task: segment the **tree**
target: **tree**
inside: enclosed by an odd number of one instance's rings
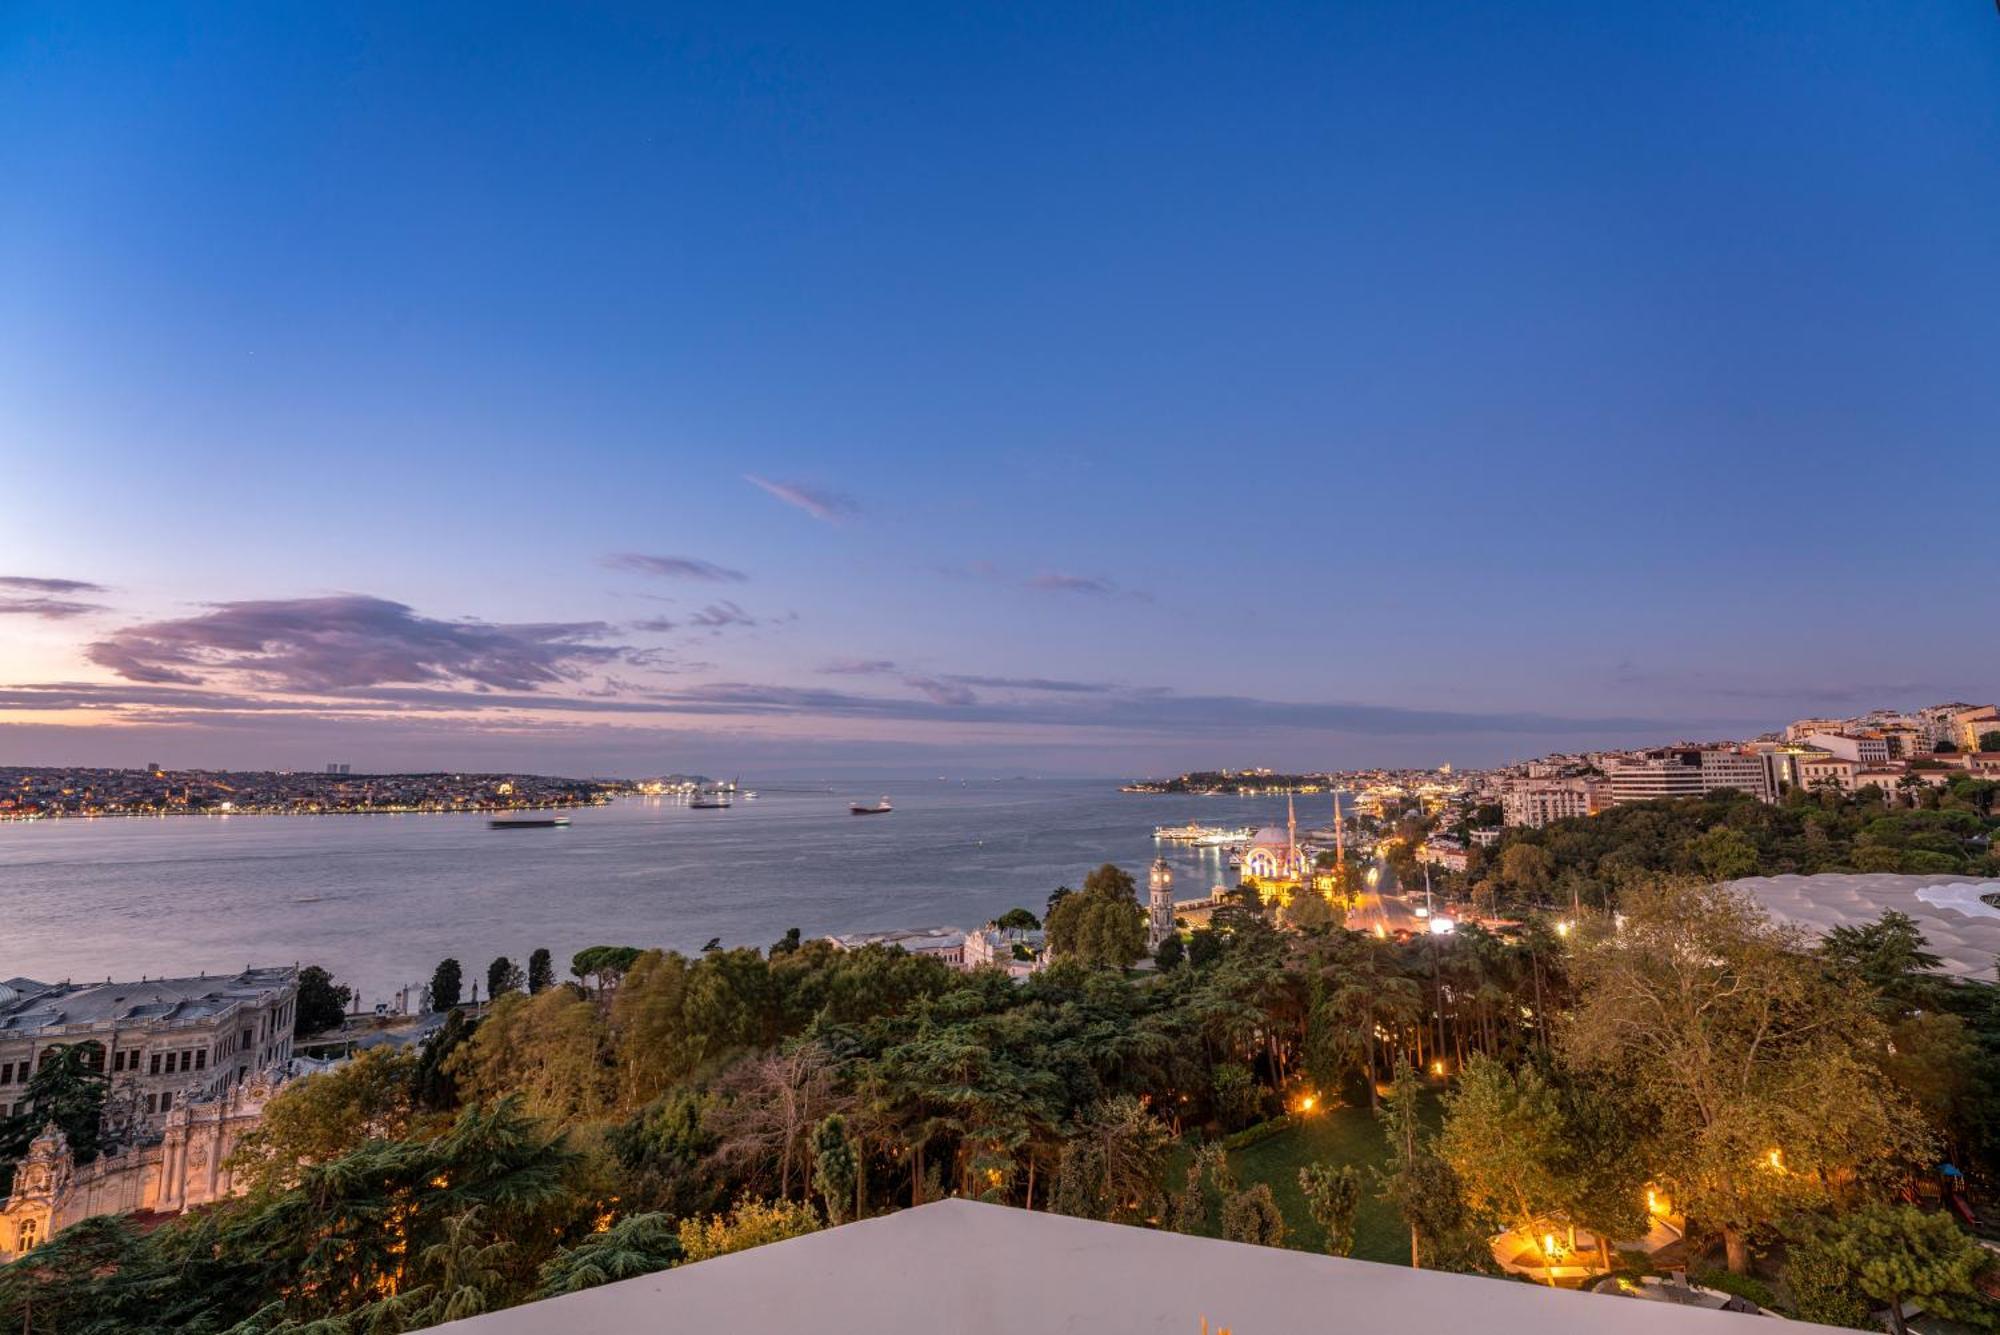
[[[527,984],[530,994],[538,994],[552,985],[554,981],[553,967],[551,953],[546,947],[535,948],[529,958],[527,973]]]
[[[412,1082],[420,1059],[417,1053],[381,1047],[365,1050],[334,1069],[287,1083],[266,1106],[259,1123],[240,1137],[227,1162],[236,1185],[253,1193],[268,1193],[293,1187],[306,1166],[337,1160],[371,1139],[400,1139],[408,1130],[413,1115]]]
[[[664,1213],[641,1213],[620,1220],[605,1231],[590,1234],[574,1246],[561,1249],[539,1269],[536,1299],[577,1292],[604,1284],[657,1272],[678,1262],[683,1257],[678,1231],[672,1219]]]
[[[300,970],[296,1003],[295,1036],[302,1039],[339,1027],[344,1021],[347,1008],[352,998],[352,990],[345,986],[336,986],[329,971],[319,965],[309,965]]]
[[[1829,1249],[1823,1237],[1809,1236],[1792,1239],[1786,1249],[1785,1282],[1791,1294],[1794,1314],[1802,1321],[1854,1329],[1874,1329],[1868,1320],[1868,1311],[1844,1262]]]
[[[1170,1136],[1165,1125],[1131,1095],[1097,1101],[1082,1117],[1074,1133],[1063,1145],[1057,1188],[1057,1208],[1062,1212],[1084,1217],[1135,1223],[1158,1215],[1163,1198],[1162,1179]]]
[[[1354,1224],[1361,1193],[1361,1174],[1351,1165],[1337,1167],[1326,1163],[1315,1163],[1299,1170],[1299,1182],[1311,1215],[1325,1232],[1324,1247],[1330,1256],[1351,1256],[1355,1242]]]
[[[1483,1237],[1465,1213],[1463,1188],[1455,1173],[1421,1134],[1421,1081],[1409,1061],[1399,1061],[1391,1091],[1378,1110],[1391,1147],[1386,1166],[1375,1171],[1381,1198],[1396,1206],[1411,1234],[1411,1267],[1479,1272],[1491,1266]]]
[[[489,1001],[497,998],[504,993],[521,990],[526,980],[520,968],[505,956],[494,958],[487,969],[487,986]]]
[[[1732,1273],[1748,1269],[1748,1230],[1791,1210],[1822,1204],[1835,1180],[1876,1180],[1928,1151],[1927,1136],[1911,1103],[1887,1083],[1877,1060],[1888,1040],[1866,989],[1824,969],[1799,931],[1775,926],[1747,897],[1722,887],[1680,880],[1637,886],[1623,894],[1624,925],[1579,949],[1571,965],[1577,1000],[1561,1037],[1564,1054],[1578,1069],[1620,1082],[1657,1117],[1659,1178],[1687,1212],[1722,1231]]]
[[[1041,926],[1040,920],[1027,909],[1016,906],[1000,916],[995,922],[996,927],[1003,930],[1020,930],[1029,931],[1038,930]]]
[[[767,950],[767,956],[772,957],[793,953],[800,948],[802,941],[801,928],[793,927],[788,929],[784,935]]]
[[[446,958],[440,962],[434,971],[429,990],[430,1006],[433,1011],[451,1010],[460,1004],[463,986],[462,967],[455,958]]]
[[[1295,930],[1303,931],[1339,925],[1344,917],[1321,892],[1309,886],[1303,886],[1296,890],[1282,912],[1283,922]]]
[[[1865,1294],[1888,1305],[1892,1329],[1900,1335],[1906,1330],[1901,1307],[1910,1300],[1941,1316],[1961,1315],[1980,1304],[1975,1278],[1991,1258],[1984,1248],[1963,1233],[1947,1214],[1926,1212],[1913,1206],[1873,1203],[1835,1218],[1828,1230],[1826,1248],[1844,1267]]]
[[[1447,1094],[1439,1151],[1464,1186],[1466,1199],[1476,1212],[1514,1229],[1531,1231],[1538,1220],[1563,1208],[1551,1165],[1562,1143],[1563,1133],[1557,1099],[1539,1073],[1530,1068],[1512,1072],[1491,1056],[1474,1055],[1464,1068],[1455,1089]]]
[[[97,1158],[108,1082],[102,1071],[103,1049],[93,1041],[45,1048],[34,1072],[18,1096],[25,1110],[0,1122],[0,1164],[23,1156],[36,1135],[52,1123],[62,1132],[79,1164]]]
[[[1047,941],[1053,955],[1096,967],[1128,968],[1145,953],[1145,914],[1138,902],[1132,877],[1112,864],[1105,864],[1089,874],[1082,891],[1064,895],[1053,906],[1046,921]]]
[[[811,1205],[786,1201],[771,1202],[739,1201],[727,1214],[679,1221],[679,1243],[685,1260],[691,1263],[817,1231],[823,1224]]]
[[[857,1195],[859,1164],[844,1118],[837,1113],[824,1119],[814,1130],[811,1145],[814,1163],[813,1176],[814,1185],[820,1195],[831,1224],[841,1224],[854,1215],[858,1206]]]
[[[1286,1234],[1286,1225],[1268,1184],[1259,1182],[1224,1199],[1221,1214],[1223,1235],[1232,1241],[1276,1247],[1283,1245]]]
[[[587,985],[594,985],[599,990],[614,987],[644,952],[636,947],[599,945],[577,952],[572,958],[570,969],[573,976]],[[719,942],[711,942],[706,950],[718,949]]]
[[[597,1006],[571,989],[562,987],[532,997],[520,992],[503,993],[445,1066],[468,1100],[516,1098],[525,1112],[551,1125],[602,1116],[613,1105],[614,1079],[606,1058],[610,1039]]]
[[[1759,855],[1755,844],[1741,831],[1729,826],[1716,826],[1691,841],[1692,852],[1703,871],[1709,878],[1720,881],[1733,880],[1754,875],[1759,868]]]
[[[1187,962],[1192,968],[1200,969],[1212,964],[1221,957],[1224,949],[1222,934],[1212,928],[1204,927],[1196,929],[1190,933],[1186,945]]]
[[[1179,967],[1186,960],[1186,948],[1178,932],[1171,932],[1164,938],[1154,952],[1155,963],[1160,970],[1169,972]]]

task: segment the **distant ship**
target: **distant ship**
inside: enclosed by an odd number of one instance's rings
[[[690,809],[726,809],[732,806],[732,800],[723,792],[703,792],[693,797],[689,804]]]
[[[878,803],[872,804],[853,803],[850,807],[851,814],[859,816],[863,815],[886,814],[893,810],[890,799],[885,795]]]
[[[559,814],[516,813],[492,817],[489,821],[489,828],[497,829],[562,828],[570,825],[570,817]]]

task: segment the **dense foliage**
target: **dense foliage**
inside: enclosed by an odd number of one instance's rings
[[[145,1234],[103,1219],[72,1229],[0,1274],[0,1328],[45,1331],[396,1331],[657,1269],[948,1195],[1279,1245],[1297,1236],[1267,1182],[1238,1183],[1228,1148],[1336,1100],[1380,1106],[1383,1137],[1373,1173],[1313,1164],[1298,1179],[1330,1251],[1346,1250],[1363,1194],[1388,1200],[1409,1230],[1413,1265],[1490,1271],[1493,1232],[1557,1216],[1612,1238],[1643,1231],[1648,1188],[1671,1190],[1700,1245],[1715,1239],[1737,1269],[1784,1250],[1797,1258],[1796,1309],[1838,1313],[1894,1289],[1979,1318],[1971,1252],[1928,1263],[1942,1215],[1857,1213],[1925,1197],[1941,1148],[1984,1185],[1992,1167],[1994,989],[1945,981],[1909,921],[1892,918],[1809,943],[1704,879],[1656,874],[1715,847],[1695,808],[1774,858],[1812,828],[1850,830],[1840,847],[1885,846],[1847,805],[1801,804],[1753,815],[1727,799],[1639,811],[1630,847],[1598,846],[1598,824],[1511,839],[1494,863],[1559,907],[1543,914],[1522,885],[1495,888],[1524,911],[1520,930],[1389,940],[1320,923],[1279,925],[1247,896],[1223,904],[1162,970],[1133,974],[1145,926],[1130,876],[1109,867],[1055,900],[1046,922],[1057,962],[1021,982],[876,946],[852,951],[789,936],[769,951],[713,948],[694,956],[605,945],[578,952],[565,985],[534,965],[475,1014],[458,1010],[420,1052],[371,1053],[284,1091],[234,1161],[250,1193]],[[1907,1245],[1908,1264],[1859,1260],[1849,1217]],[[1580,906],[1615,900],[1621,917],[1573,912],[1565,876]],[[1911,807],[1902,821],[1970,815]]]

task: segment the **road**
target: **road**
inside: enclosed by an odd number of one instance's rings
[[[1348,926],[1361,931],[1376,932],[1378,927],[1387,934],[1406,933],[1420,934],[1426,930],[1426,922],[1415,914],[1412,906],[1399,891],[1395,874],[1385,861],[1377,859],[1373,865],[1378,879],[1375,888],[1368,887],[1364,881],[1357,905],[1348,915]]]

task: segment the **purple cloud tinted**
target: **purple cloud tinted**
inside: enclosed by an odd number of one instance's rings
[[[629,628],[633,631],[647,633],[663,633],[675,629],[680,623],[663,616],[644,619],[631,623]]]
[[[905,686],[918,691],[937,704],[952,706],[969,706],[977,704],[979,697],[970,689],[949,679],[913,676],[902,679]]]
[[[860,512],[858,505],[850,498],[838,492],[805,483],[773,481],[754,474],[745,474],[744,479],[774,497],[805,512],[822,522],[836,523],[857,517]]]
[[[706,628],[717,629],[733,626],[752,627],[760,624],[759,620],[749,614],[734,602],[725,600],[709,604],[689,618],[689,625]]]
[[[1058,572],[1045,572],[1034,576],[1027,581],[1027,587],[1035,591],[1081,595],[1092,597],[1121,597],[1149,602],[1153,601],[1152,595],[1141,591],[1124,589],[1112,581],[1101,577],[1072,575]]]
[[[44,597],[22,598],[0,597],[0,616],[16,615],[37,617],[48,620],[66,620],[105,610],[101,605]]]
[[[1761,720],[1548,715],[1544,713],[1447,711],[1346,703],[1289,702],[1230,696],[1182,696],[1156,688],[1122,689],[1071,700],[997,701],[969,699],[946,679],[912,678],[917,698],[725,681],[668,691],[637,691],[618,698],[547,692],[530,693],[391,686],[328,692],[313,700],[138,684],[66,683],[0,688],[0,712],[119,710],[127,718],[207,717],[213,714],[465,714],[504,716],[569,713],[650,716],[664,725],[676,717],[765,717],[823,721],[857,719],[919,723],[977,723],[1071,727],[1178,736],[1196,732],[1264,734],[1304,731],[1383,737],[1515,736],[1659,738],[1707,730],[1719,734],[1768,726]]]
[[[1101,694],[1117,689],[1108,683],[1093,683],[1040,678],[1027,678],[953,674],[945,676],[945,680],[973,687],[1073,694]]]
[[[747,581],[749,577],[746,573],[697,558],[629,552],[606,555],[599,563],[607,568],[666,578],[674,578],[718,583]]]
[[[822,675],[857,676],[882,675],[896,672],[896,664],[891,660],[836,660],[820,666],[817,670]]]
[[[91,582],[71,579],[16,576],[0,576],[0,588],[42,594],[67,594],[82,593],[101,594],[109,591],[104,586]]]
[[[572,680],[581,670],[617,660],[626,649],[590,643],[611,633],[602,622],[508,624],[442,620],[421,616],[406,605],[359,594],[328,597],[225,603],[202,615],[130,626],[86,647],[86,658],[131,682],[201,686],[217,674],[240,676],[271,690],[320,691],[395,683],[454,681],[496,689],[531,690]]]

